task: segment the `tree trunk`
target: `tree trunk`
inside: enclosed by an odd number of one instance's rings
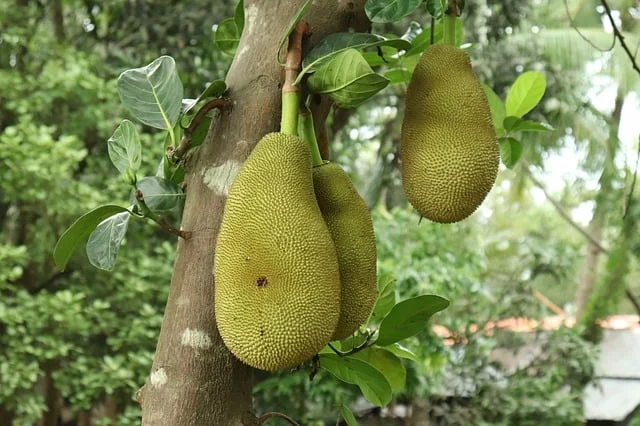
[[[77,420],[77,426],[90,426],[92,425],[91,416],[91,410],[83,410],[78,413]]]
[[[576,295],[575,306],[575,314],[576,318],[580,318],[583,314],[584,308],[589,296],[592,292],[598,275],[598,264],[601,252],[600,248],[588,240],[586,250],[586,254],[579,277]],[[602,237],[603,215],[596,209],[592,220],[589,226],[589,233],[596,241],[601,241]]]
[[[191,425],[196,426],[219,425],[252,425],[256,423],[252,408],[252,370],[233,357],[224,345],[215,325],[213,291],[213,263],[215,242],[228,189],[241,165],[260,138],[267,133],[278,129],[280,118],[281,90],[283,70],[276,62],[276,51],[289,23],[303,1],[245,0],[245,27],[226,81],[234,107],[222,112],[212,124],[206,140],[196,156],[190,162],[187,180],[187,193],[181,228],[192,232],[191,239],[179,241],[170,290],[150,378],[138,395],[143,414],[143,425]],[[305,15],[313,34],[310,40],[311,46],[328,34],[361,25],[365,20],[363,11],[364,0],[340,1],[325,6],[313,5]]]
[[[11,410],[7,409],[1,405],[0,406],[0,426],[13,426],[13,421],[15,416],[13,412]]]
[[[51,369],[48,368],[49,372],[44,376],[43,383],[45,402],[47,409],[43,414],[38,426],[57,426],[60,413],[60,395],[56,388],[50,373]]]

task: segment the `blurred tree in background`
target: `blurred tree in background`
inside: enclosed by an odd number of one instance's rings
[[[638,113],[640,80],[620,48],[603,54],[583,40],[572,25],[603,50],[611,43],[608,22],[596,0],[570,0],[565,3],[548,0],[467,0],[464,32],[478,77],[502,97],[519,74],[530,69],[545,73],[548,91],[533,116],[553,126],[554,132],[525,135],[523,160],[512,170],[502,169],[495,189],[483,208],[469,220],[449,227],[422,221],[410,210],[402,192],[397,156],[405,82],[393,84],[357,110],[333,110],[328,131],[333,160],[345,166],[371,209],[376,231],[380,276],[393,277],[389,289],[403,298],[424,292],[442,294],[454,303],[433,321],[446,330],[446,336],[425,330],[407,345],[419,361],[406,369],[406,387],[394,403],[414,407],[407,424],[466,425],[578,425],[582,419],[581,391],[593,373],[594,349],[572,329],[522,334],[500,329],[489,335],[482,328],[500,319],[525,316],[538,319],[553,313],[535,296],[541,292],[570,313],[577,313],[586,336],[595,341],[595,320],[611,313],[634,312],[624,293],[640,295],[637,198],[628,197],[638,139],[637,129],[631,146],[619,136],[625,108]],[[108,200],[129,200],[108,159],[106,141],[125,112],[119,103],[115,80],[124,69],[140,66],[164,54],[175,58],[187,97],[196,97],[208,82],[224,77],[231,60],[213,44],[213,28],[234,12],[232,1],[158,1],[0,0],[0,219],[2,238],[0,245],[0,426],[33,424],[122,425],[140,424],[140,411],[133,395],[148,376],[162,319],[175,252],[175,238],[135,222],[112,274],[93,268],[80,253],[62,273],[55,269],[50,253],[61,233],[78,215]],[[253,395],[260,411],[281,410],[302,421],[335,423],[340,405],[359,403],[357,388],[345,384],[339,387],[323,372],[311,383],[304,372],[260,374]],[[520,349],[533,339],[545,348],[547,358],[535,361],[535,370],[501,371],[494,358],[496,351]],[[611,1],[630,46],[639,42],[640,8],[634,0]],[[374,26],[376,32],[413,35],[430,23],[423,7],[402,22]],[[143,145],[161,156],[164,136],[140,127]],[[145,156],[142,169],[152,176],[159,165]],[[554,169],[565,160],[573,166],[567,170]]]

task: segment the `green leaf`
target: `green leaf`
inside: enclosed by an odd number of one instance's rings
[[[285,43],[290,35],[293,31],[298,23],[302,18],[305,14],[307,9],[313,0],[306,0],[301,6],[296,13],[292,18],[283,37],[280,42],[277,53],[277,60],[280,65],[285,65],[281,60],[281,53]]]
[[[91,233],[103,220],[118,213],[127,212],[127,209],[116,205],[104,205],[94,209],[77,219],[62,235],[55,246],[53,255],[55,266],[61,270],[64,270],[74,251]]]
[[[203,117],[198,125],[194,131],[191,138],[191,147],[193,148],[202,144],[205,138],[208,133],[209,128],[213,118],[205,116]]]
[[[209,98],[217,98],[221,96],[225,92],[227,88],[226,83],[222,80],[215,80],[210,83],[202,93],[198,96],[198,102]]]
[[[346,405],[342,404],[340,408],[340,413],[343,418],[348,426],[358,426],[357,420],[352,412]]]
[[[383,374],[389,383],[393,392],[399,392],[404,388],[406,379],[406,370],[400,359],[395,354],[380,347],[369,347],[352,355],[352,356],[368,363],[374,367]]]
[[[90,263],[97,268],[105,270],[112,270],[115,265],[122,240],[125,236],[130,215],[128,211],[114,215],[101,222],[91,234],[86,245],[86,252]]]
[[[411,44],[411,48],[406,52],[405,56],[410,56],[422,53],[425,50],[429,47],[430,43],[430,33],[431,29],[430,27],[426,27],[412,40]]]
[[[155,176],[150,176],[142,179],[138,182],[137,187],[142,193],[146,204],[153,212],[164,212],[172,210],[179,206],[185,195],[181,188],[174,182]]]
[[[370,20],[375,23],[384,23],[396,21],[412,13],[419,7],[423,0],[367,0],[365,7],[365,12]]]
[[[553,130],[553,128],[546,124],[531,120],[524,120],[520,118],[511,116],[505,118],[503,124],[506,131],[515,133],[516,132],[524,131],[525,132],[547,132]]]
[[[383,76],[388,79],[390,85],[399,84],[404,84],[409,83],[411,78],[412,74],[409,70],[402,68],[398,68],[387,71]]]
[[[520,75],[512,85],[508,93],[506,101],[506,112],[507,116],[522,117],[536,106],[542,98],[545,92],[546,86],[545,76],[539,72],[529,71]]]
[[[349,33],[345,32],[331,34],[325,38],[314,48],[306,55],[303,61],[303,72],[313,72],[323,63],[327,61],[336,55],[350,48],[359,50],[379,46],[389,46],[399,50],[408,50],[412,44],[405,40],[399,38],[389,39],[378,35],[367,33]]]
[[[215,43],[220,50],[227,55],[234,56],[241,37],[241,31],[238,27],[234,18],[227,18],[221,22],[216,29],[214,37]]]
[[[139,170],[141,163],[141,143],[135,126],[131,121],[124,119],[107,142],[109,156],[113,164],[122,175],[126,174],[129,168],[133,173]]]
[[[396,281],[392,276],[386,275],[382,275],[378,277],[377,284],[378,294],[376,303],[372,313],[370,321],[377,322],[381,321],[383,319],[396,303],[396,296],[395,289]]]
[[[503,125],[503,121],[506,115],[506,112],[504,103],[499,97],[493,90],[493,89],[485,84],[482,84],[482,87],[487,97],[488,103],[490,107],[493,125],[495,129],[498,136],[501,136],[504,132]]]
[[[392,395],[392,391],[390,385],[384,375],[373,366],[361,360],[350,357],[343,357],[333,354],[320,354],[320,366],[340,380],[352,384],[357,385],[360,389],[364,397],[372,404],[381,407],[386,405],[391,401]]]
[[[375,73],[357,50],[353,49],[347,49],[322,65],[307,81],[309,89],[313,92],[327,94],[341,107],[346,108],[356,107],[388,85],[389,80]]]
[[[245,21],[244,14],[244,2],[243,0],[239,0],[235,10],[234,19],[236,26],[239,30],[240,33],[242,33],[244,26]]]
[[[498,140],[500,151],[501,158],[503,163],[506,167],[511,169],[516,165],[522,154],[523,147],[521,142],[514,138],[510,137],[503,137]]]
[[[426,0],[427,9],[430,14],[433,18],[437,20],[441,18],[443,14],[447,9],[447,0]]]
[[[399,343],[394,343],[393,345],[385,346],[383,347],[390,352],[401,358],[408,359],[415,362],[421,362],[420,358],[413,352]]]
[[[386,346],[417,334],[425,328],[427,322],[432,315],[446,308],[449,304],[448,300],[436,295],[422,295],[402,301],[395,305],[383,320],[380,326],[376,343],[380,346]]]
[[[163,56],[144,67],[127,70],[120,75],[117,82],[118,90],[122,103],[133,115],[139,121],[152,127],[165,130],[171,129],[177,121],[182,109],[183,87],[177,72],[174,59],[168,56]]]

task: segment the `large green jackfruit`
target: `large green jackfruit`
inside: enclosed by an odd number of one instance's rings
[[[313,168],[313,181],[317,201],[333,239],[337,254],[340,273],[341,289],[341,301],[340,318],[332,339],[339,340],[352,334],[366,321],[375,303],[377,291],[376,274],[376,251],[375,238],[372,221],[366,205],[347,175],[337,164],[327,163]]]
[[[483,201],[495,182],[499,164],[499,149],[486,95],[472,70],[469,55],[455,46],[438,44],[430,47],[426,50],[415,69],[407,89],[405,114],[402,129],[400,152],[402,163],[402,181],[408,200],[421,215],[435,222],[450,223],[464,219],[474,212]]]
[[[215,279],[215,309],[218,328],[225,344],[236,357],[245,363],[258,369],[271,370],[292,368],[313,356],[329,342],[339,318],[340,306],[340,288],[338,264],[334,245],[315,198],[312,177],[311,156],[303,141],[294,136],[273,132],[261,139],[239,172],[230,189],[217,241],[214,263]]]

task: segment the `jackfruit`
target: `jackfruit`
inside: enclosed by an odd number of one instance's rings
[[[216,320],[220,334],[226,346],[240,360],[253,367],[264,370],[274,370],[292,368],[313,356],[329,342],[339,318],[340,306],[340,286],[338,264],[334,245],[315,198],[312,177],[311,155],[304,142],[295,136],[272,132],[259,141],[239,172],[229,191],[217,240],[214,260]]]
[[[375,238],[372,221],[366,205],[347,175],[340,166],[334,163],[327,163],[313,168],[313,183],[318,204],[333,239],[337,254],[340,274],[341,290],[341,300],[340,319],[331,340],[340,340],[354,333],[362,323],[366,321],[374,305],[377,293],[376,272],[376,251]]]
[[[439,44],[428,47],[417,65],[407,89],[405,113],[402,128],[400,150],[403,187],[409,201],[422,216],[435,222],[450,223],[463,220],[475,211],[483,201],[495,182],[499,164],[499,149],[487,99],[482,87],[472,70],[469,55],[455,46]]]

